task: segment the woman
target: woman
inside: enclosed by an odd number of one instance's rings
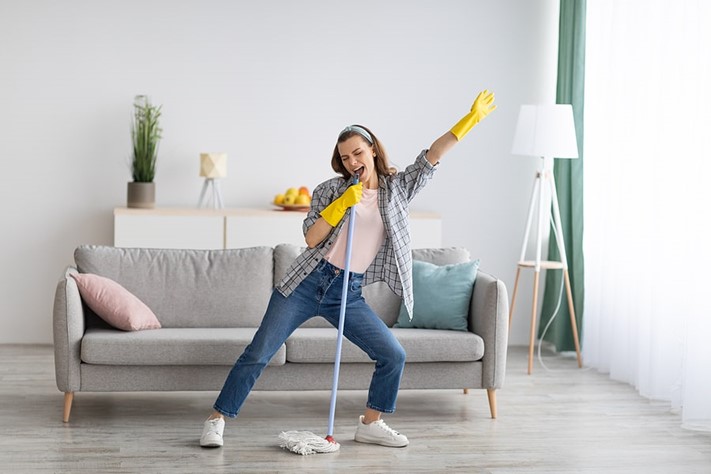
[[[408,311],[412,314],[412,268],[407,204],[425,185],[432,176],[441,158],[482,119],[495,109],[493,94],[485,90],[477,96],[469,113],[417,157],[414,163],[400,173],[391,168],[383,146],[371,130],[359,125],[348,126],[339,134],[331,162],[332,168],[341,175],[323,182],[314,189],[311,208],[303,224],[307,249],[295,260],[273,292],[265,315],[252,341],[234,365],[215,403],[212,415],[205,421],[200,444],[205,447],[223,446],[224,416],[236,417],[249,392],[269,361],[293,331],[310,318],[320,315],[338,328],[349,214],[355,210],[357,217],[352,247],[351,271],[343,335],[364,351],[376,362],[364,414],[360,416],[354,441],[401,448],[409,443],[407,437],[388,427],[381,418],[382,413],[394,413],[406,353],[389,329],[367,304],[360,293],[362,285],[384,280],[396,294],[402,296]],[[359,176],[358,184],[352,185],[354,174]]]

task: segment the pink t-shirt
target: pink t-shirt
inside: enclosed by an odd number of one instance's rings
[[[355,205],[356,218],[351,253],[350,272],[365,273],[377,254],[384,242],[385,236],[385,231],[378,207],[378,190],[364,188],[361,201]],[[347,240],[348,218],[346,218],[341,231],[332,247],[325,256],[325,259],[338,268],[344,269]]]

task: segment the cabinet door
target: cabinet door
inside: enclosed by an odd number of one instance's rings
[[[176,215],[114,215],[114,246],[122,247],[185,249],[203,249],[207,250],[224,248],[224,217],[216,215],[210,216],[188,215],[184,216]]]
[[[226,217],[225,229],[226,233],[225,242],[227,248],[240,248],[256,246],[275,246],[282,243],[288,243],[301,247],[306,246],[302,226],[306,214],[302,212],[256,211],[246,210],[242,213],[230,215]],[[412,248],[437,248],[441,246],[441,220],[438,215],[422,213],[413,213],[410,217]]]
[[[302,247],[306,245],[302,230],[302,226],[306,213],[300,212],[278,211],[266,211],[261,213],[227,216],[225,224],[226,231],[225,248],[243,248],[257,246],[275,246],[282,243],[287,243]]]

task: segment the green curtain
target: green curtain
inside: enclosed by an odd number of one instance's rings
[[[586,0],[560,0],[558,69],[556,103],[572,104],[575,122],[579,159],[558,159],[554,161],[554,173],[558,197],[572,292],[579,336],[581,336],[584,299],[584,261],[582,248],[583,230],[583,140]],[[545,340],[553,343],[558,351],[574,351],[575,347],[565,289],[564,289],[558,314],[545,335]],[[539,332],[539,338],[557,306],[563,275],[562,271],[548,270],[546,274]],[[560,255],[552,232],[548,250],[549,260],[560,260]]]

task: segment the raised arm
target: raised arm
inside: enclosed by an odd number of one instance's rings
[[[456,144],[477,124],[490,113],[496,109],[494,102],[494,93],[484,89],[477,97],[473,103],[469,113],[465,116],[447,132],[433,142],[426,156],[427,160],[433,165],[439,162],[446,153]]]

